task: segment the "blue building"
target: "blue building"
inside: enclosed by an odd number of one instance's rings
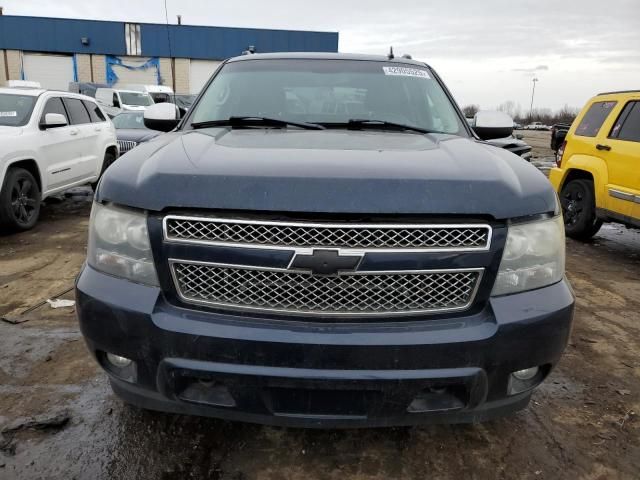
[[[39,81],[45,88],[66,90],[71,81],[111,84],[158,84],[171,86],[178,93],[197,93],[221,61],[240,54],[250,46],[254,46],[258,52],[301,51],[337,52],[339,37],[337,32],[324,32],[155,24],[0,15],[0,86],[8,80],[19,79]]]

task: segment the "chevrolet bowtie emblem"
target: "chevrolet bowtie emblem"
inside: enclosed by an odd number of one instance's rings
[[[343,253],[335,249],[314,249],[311,253],[303,252],[296,252],[289,266],[289,269],[309,271],[314,274],[325,275],[334,275],[344,271],[355,271],[358,267],[365,253],[360,254],[356,253],[349,254]]]

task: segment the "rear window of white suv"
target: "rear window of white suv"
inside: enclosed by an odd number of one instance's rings
[[[23,126],[27,124],[31,116],[37,97],[33,96],[8,94],[0,94],[0,126]]]

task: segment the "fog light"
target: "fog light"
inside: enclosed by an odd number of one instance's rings
[[[133,361],[125,357],[119,356],[110,353],[106,353],[106,357],[109,363],[110,363],[114,366],[121,369],[125,368],[131,365]]]
[[[525,369],[514,372],[511,374],[517,379],[523,381],[527,381],[533,379],[537,375],[539,371],[539,367],[533,367],[531,368]]]

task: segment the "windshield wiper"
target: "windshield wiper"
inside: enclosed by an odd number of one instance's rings
[[[420,127],[393,122],[383,120],[369,119],[351,119],[344,123],[326,123],[322,124],[330,128],[336,128],[345,127],[349,129],[357,130],[370,128],[371,129],[403,130],[416,132],[424,134],[431,133],[443,133],[433,130],[425,129]]]
[[[233,127],[280,127],[293,126],[310,130],[325,130],[324,126],[318,124],[285,120],[265,117],[253,116],[233,116],[227,119],[197,122],[190,124],[193,129],[228,126]]]

